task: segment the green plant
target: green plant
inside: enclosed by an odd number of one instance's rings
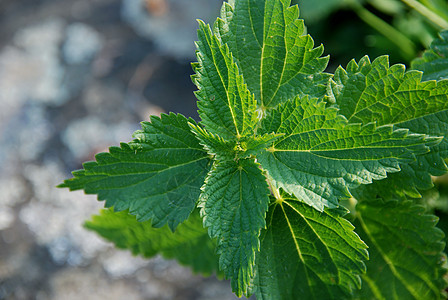
[[[89,162],[60,186],[96,195],[109,208],[85,224],[120,247],[148,257],[159,252],[205,274],[217,273],[231,279],[232,289],[238,296],[256,294],[257,299],[441,299],[445,283],[444,233],[435,227],[438,219],[416,202],[424,202],[419,192],[432,187],[431,175],[439,176],[448,172],[444,160],[448,155],[448,82],[435,61],[446,63],[445,39],[439,40],[414,66],[427,72],[438,72],[437,81],[422,81],[422,71],[406,71],[403,65],[390,66],[386,55],[371,61],[366,57],[337,69],[334,75],[324,72],[330,58],[322,57],[323,47],[314,48],[312,37],[307,34],[297,6],[289,6],[290,0],[235,0],[224,4],[219,18],[212,28],[199,21],[197,61],[193,66],[201,123],[177,114],[163,115],[142,123],[142,130],[135,132],[133,141],[97,155],[95,162]]]
[[[292,0],[293,4],[300,3],[302,15],[311,29],[314,36],[325,41],[327,51],[331,46],[332,60],[333,64],[335,57],[340,56],[350,59],[358,54],[363,55],[368,51],[373,53],[390,54],[393,60],[410,62],[422,48],[427,48],[440,30],[448,28],[448,2],[444,0]],[[357,38],[365,40],[353,43],[353,35],[358,30]],[[346,34],[346,30],[354,30],[351,35]],[[343,34],[334,34],[335,29]],[[341,30],[341,26],[346,26],[345,30]],[[343,41],[344,37],[350,37]],[[363,24],[356,19],[362,20]],[[334,16],[337,12],[339,16]]]

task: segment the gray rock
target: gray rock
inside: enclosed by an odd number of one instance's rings
[[[213,22],[218,15],[222,1],[214,0],[165,0],[161,1],[141,0],[123,0],[122,5],[122,18],[131,25],[137,33],[154,41],[158,46],[162,52],[170,54],[181,59],[189,59],[194,58],[195,49],[194,42],[197,38],[196,31],[198,27],[196,19],[200,18],[209,22]],[[156,3],[152,6],[151,7],[151,3]],[[149,3],[148,7],[145,3]]]
[[[101,50],[103,42],[101,37],[96,30],[89,26],[85,24],[81,23],[74,23],[69,25],[66,29],[66,39],[63,45],[62,50],[64,59],[66,63],[70,65],[81,64],[86,64],[90,62],[94,57],[97,52]]]

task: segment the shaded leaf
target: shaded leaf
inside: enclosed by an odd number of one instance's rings
[[[423,80],[435,80],[448,79],[448,30],[440,32],[440,37],[432,42],[429,50],[427,50],[423,53],[422,57],[414,59],[411,63],[412,68],[423,72]]]
[[[335,210],[327,210],[320,212],[290,196],[283,194],[283,200],[272,203],[267,216],[267,229],[263,230],[260,238],[261,242],[261,249],[257,259],[256,277],[254,282],[258,300],[265,299],[280,299],[284,300],[305,299],[347,299],[351,291],[360,287],[361,283],[360,275],[365,272],[364,260],[368,259],[367,247],[353,231],[354,227]]]
[[[367,272],[363,277],[363,285],[361,290],[356,293],[356,299],[414,299],[418,300],[431,299],[446,299],[440,294],[447,284],[442,277],[447,271],[441,267],[445,260],[442,252],[444,248],[444,233],[435,226],[438,220],[436,216],[424,214],[424,207],[413,205],[411,201],[401,202],[392,201],[387,202],[377,201],[362,201],[357,206],[357,216],[360,227],[357,231],[369,246],[370,260],[367,264]]]
[[[93,215],[92,220],[85,222],[85,227],[90,230],[94,231],[106,239],[112,242],[120,249],[128,249],[135,255],[141,255],[147,258],[152,257],[160,253],[167,259],[175,259],[184,265],[190,266],[195,272],[199,272],[205,275],[209,275],[215,272],[219,275],[218,266],[218,257],[215,252],[216,246],[216,241],[209,238],[207,231],[202,225],[202,220],[199,215],[198,211],[194,211],[186,221],[182,223],[177,227],[174,233],[166,226],[159,228],[153,228],[150,221],[138,222],[134,216],[130,215],[127,211],[117,212],[110,210],[102,210],[99,215]]]

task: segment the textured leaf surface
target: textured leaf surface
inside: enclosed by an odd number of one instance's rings
[[[356,124],[348,124],[346,119],[338,113],[337,108],[325,108],[325,103],[316,99],[310,99],[306,98],[290,100],[271,113],[262,123],[262,131],[267,132],[285,133],[283,137],[278,139],[271,148],[261,152],[257,157],[262,167],[266,170],[277,188],[281,188],[290,193],[321,211],[325,206],[332,207],[338,207],[338,199],[350,197],[349,187],[358,185],[371,183],[373,179],[382,179],[386,177],[388,172],[396,172],[400,170],[399,162],[408,162],[415,159],[414,153],[427,153],[424,136],[420,135],[408,135],[407,130],[392,131],[391,127],[375,127],[373,123],[363,126]]]
[[[261,136],[250,136],[244,137],[239,140],[227,141],[218,136],[211,133],[198,125],[190,124],[191,129],[198,139],[200,143],[209,154],[215,157],[215,159],[219,161],[224,160],[234,160],[242,158],[248,158],[252,155],[254,155],[260,150],[268,147],[277,139],[284,134],[265,134]]]
[[[375,121],[379,125],[393,125],[397,128],[408,128],[411,132],[444,137],[441,143],[432,147],[430,153],[419,157],[416,162],[411,164],[406,168],[401,176],[391,176],[395,186],[407,189],[407,193],[412,194],[413,189],[417,188],[426,189],[432,186],[430,175],[442,175],[447,171],[447,167],[443,159],[448,157],[448,141],[447,137],[448,131],[448,80],[421,82],[421,72],[413,71],[405,72],[404,65],[397,65],[389,66],[388,58],[384,56],[378,58],[371,63],[366,56],[357,63],[353,61],[349,63],[346,70],[339,68],[335,74],[332,90],[341,113],[351,122],[364,124]]]
[[[274,202],[270,207],[267,217],[267,229],[263,230],[260,238],[261,242],[261,250],[257,257],[257,274],[255,281],[257,299],[280,299],[284,300],[307,299],[347,299],[350,291],[360,287],[361,282],[359,275],[365,272],[364,260],[368,258],[366,246],[353,231],[354,227],[335,210],[327,210],[320,212],[294,198],[288,196],[284,193],[283,201]]]
[[[323,50],[322,46],[313,49],[314,43],[311,37],[305,34],[305,28],[303,20],[299,19],[299,10],[297,6],[289,6],[291,0],[249,0],[245,1],[235,1],[229,4],[224,2],[220,17],[214,25],[214,32],[219,36],[223,43],[227,44],[243,74],[250,91],[254,93],[259,105],[265,108],[271,108],[282,102],[299,95],[309,95],[319,97],[325,95],[326,87],[330,75],[323,73],[328,63],[328,57],[321,57]]]
[[[431,44],[430,49],[424,52],[421,58],[418,58],[413,61],[411,65],[413,69],[419,70],[424,72],[423,76],[423,80],[435,80],[448,79],[448,30],[440,32],[440,38],[434,40]]]
[[[253,132],[255,126],[258,120],[256,101],[245,85],[244,80],[227,46],[222,44],[212,33],[209,27],[200,20],[198,34],[199,40],[196,44],[198,49],[197,53],[198,63],[192,65],[196,73],[192,78],[199,90],[195,93],[198,99],[199,114],[205,127],[212,133],[217,134],[226,139],[238,139]]]
[[[199,215],[198,211],[194,211],[186,221],[182,223],[177,227],[174,233],[166,226],[159,228],[153,228],[150,221],[138,222],[134,216],[130,215],[127,211],[117,212],[110,210],[102,210],[100,214],[92,217],[92,220],[85,223],[85,227],[96,232],[104,238],[114,243],[118,248],[130,250],[135,255],[141,255],[148,258],[160,253],[167,259],[176,259],[182,264],[192,267],[193,271],[208,275],[215,273],[219,274],[218,267],[218,257],[216,254],[216,241],[209,238],[207,231],[202,225],[202,220]]]
[[[443,262],[442,253],[444,246],[444,235],[442,231],[434,227],[437,222],[437,217],[425,214],[423,208],[415,205],[408,201],[399,202],[364,201],[357,205],[357,214],[360,227],[357,231],[369,246],[370,260],[367,264],[367,272],[363,277],[363,287],[357,294],[357,299],[413,299],[417,300],[432,299],[442,299],[441,292],[445,285],[443,278],[445,271],[442,267]]]
[[[242,140],[240,144],[241,148],[245,150],[244,151],[240,156],[244,158],[252,155],[256,155],[260,150],[268,148],[272,146],[273,142],[283,136],[283,133],[278,134],[274,133],[268,133],[261,135],[247,138]]]
[[[407,122],[433,114],[448,107],[447,81],[435,82],[421,82],[422,73],[417,71],[406,71],[404,65],[389,65],[389,60],[387,56],[382,56],[371,62],[367,56],[361,59],[358,64],[354,59],[347,66],[346,70],[339,66],[330,87],[341,112],[352,123],[366,123],[376,121],[378,125],[392,124],[396,125]]]
[[[217,160],[230,160],[236,158],[237,145],[237,141],[235,140],[228,141],[208,131],[204,128],[198,125],[190,123],[190,127],[192,131],[196,136],[201,144],[207,152]]]
[[[201,195],[199,205],[204,221],[204,225],[209,228],[209,235],[213,238],[217,238],[218,244],[217,250],[220,255],[220,269],[224,271],[226,277],[232,279],[231,283],[234,292],[239,296],[246,293],[253,274],[253,269],[255,258],[255,254],[259,249],[259,238],[260,229],[265,227],[265,215],[268,208],[269,200],[268,196],[269,192],[266,181],[258,165],[252,160],[239,160],[216,163],[208,176]]]
[[[67,187],[73,190],[83,189],[87,194],[97,194],[99,200],[106,200],[105,207],[114,207],[115,211],[129,210],[140,221],[151,219],[153,226],[160,227],[167,223],[173,229],[188,217],[194,208],[200,194],[200,190],[209,168],[209,158],[188,126],[188,122],[194,122],[192,119],[188,120],[181,115],[170,114],[160,117],[151,117],[151,123],[147,122],[142,123],[143,130],[134,133],[135,140],[128,144],[123,143],[120,147],[111,147],[108,153],[101,153],[96,156],[96,161],[85,163],[83,170],[73,172],[74,178],[65,181],[60,187]]]

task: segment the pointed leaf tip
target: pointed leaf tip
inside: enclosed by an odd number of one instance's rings
[[[193,210],[200,193],[199,188],[203,183],[209,168],[209,159],[207,154],[191,132],[186,118],[180,115],[171,114],[151,118],[151,123],[146,123],[141,131],[136,134],[139,138],[128,144],[121,143],[121,147],[111,147],[109,152],[96,155],[97,161],[84,163],[84,170],[74,172],[74,178],[65,181],[62,185],[72,190],[82,189],[88,194],[97,194],[99,200],[105,200],[105,207],[114,207],[115,211],[128,210],[141,221],[151,219],[153,226],[159,227],[168,223],[172,230],[189,216]]]
[[[352,291],[360,288],[361,283],[360,277],[365,271],[364,261],[368,259],[367,246],[353,231],[354,227],[336,211],[328,210],[320,212],[292,197],[286,194],[282,194],[282,201],[274,202],[270,207],[267,218],[267,229],[263,230],[260,238],[261,242],[261,249],[256,262],[257,268],[254,282],[257,299],[347,299]]]
[[[326,207],[334,208],[338,207],[338,199],[347,199],[351,197],[350,189],[362,184],[370,184],[374,180],[386,179],[387,173],[400,172],[400,163],[409,162],[415,160],[415,154],[427,152],[425,136],[414,134],[409,135],[407,130],[395,130],[390,126],[384,126],[378,127],[373,123],[362,126],[358,124],[348,124],[347,120],[334,108],[327,108],[322,100],[305,98],[298,98],[284,103],[270,113],[262,123],[260,134],[273,131],[286,134],[281,138],[277,139],[269,150],[262,150],[256,157],[275,186],[295,195],[299,199],[321,211]]]
[[[258,165],[253,160],[241,159],[236,161],[215,162],[214,166],[206,179],[198,205],[201,209],[201,214],[204,220],[204,225],[208,228],[210,237],[217,238],[218,244],[217,251],[220,256],[220,268],[231,281],[233,291],[239,296],[247,294],[254,272],[255,256],[259,249],[259,242],[258,238],[261,228],[265,227],[265,216],[268,206],[269,200],[268,196],[269,192],[265,179]]]

